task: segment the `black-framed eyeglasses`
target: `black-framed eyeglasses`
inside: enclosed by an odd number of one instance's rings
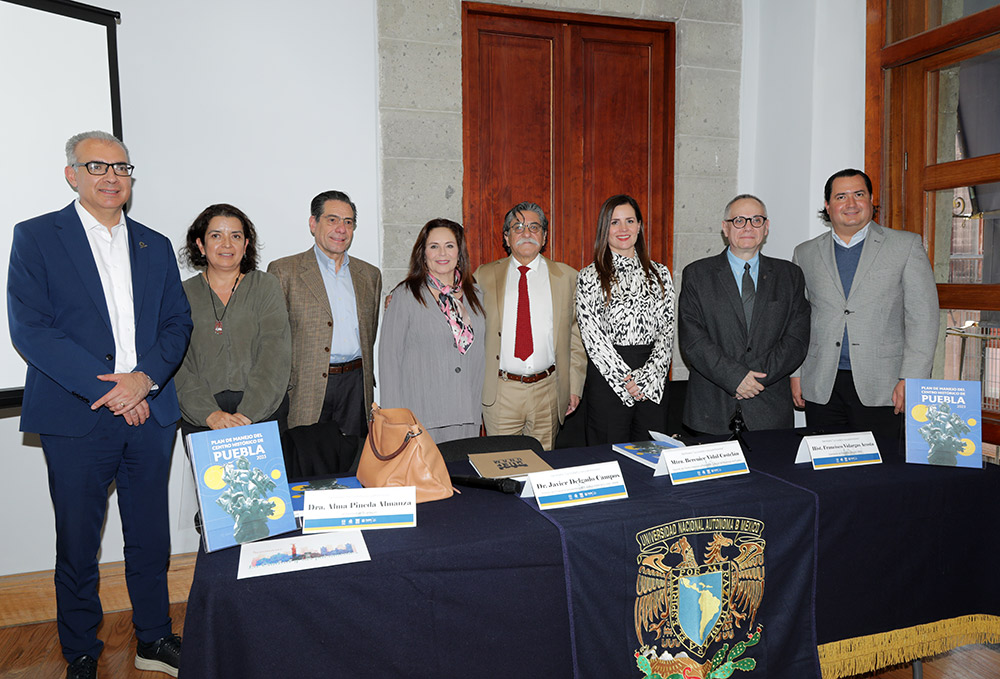
[[[523,234],[526,229],[531,233],[536,234],[544,229],[541,224],[535,223],[526,224],[522,223],[516,223],[509,228],[517,234]]]
[[[741,229],[745,227],[749,223],[754,228],[762,228],[768,218],[765,216],[759,215],[755,215],[751,217],[738,216],[724,221],[730,223],[735,227]]]
[[[101,161],[91,161],[83,163],[76,163],[72,165],[74,168],[85,167],[90,175],[101,176],[106,175],[109,167],[113,170],[114,174],[122,177],[131,176],[134,169],[133,165],[126,163],[109,163]]]

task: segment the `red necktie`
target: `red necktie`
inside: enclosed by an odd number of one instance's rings
[[[520,277],[518,285],[518,298],[516,324],[514,356],[521,360],[527,360],[533,352],[533,344],[530,317],[530,306],[528,294],[528,284],[526,275],[529,270],[528,266],[519,266]]]

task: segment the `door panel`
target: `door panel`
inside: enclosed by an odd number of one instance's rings
[[[463,112],[465,178],[464,192],[466,225],[474,265],[502,257],[501,232],[503,214],[519,200],[538,202],[550,219],[550,235],[546,255],[580,269],[591,262],[599,208],[606,198],[617,193],[631,193],[643,209],[652,258],[671,266],[672,247],[672,160],[673,61],[674,43],[673,24],[530,10],[513,17],[513,8],[466,3],[463,7]]]
[[[646,31],[586,27],[581,30],[584,114],[582,118],[582,160],[576,165],[582,169],[582,222],[587,246],[583,251],[583,264],[591,262],[597,218],[601,205],[611,195],[626,193],[634,197],[642,209],[651,256],[658,261],[670,264],[666,225],[668,220],[663,187],[671,179],[663,175],[664,159],[665,85],[663,77],[663,35]]]
[[[502,244],[502,218],[508,209],[521,200],[535,201],[551,216],[552,195],[560,176],[552,170],[553,145],[552,140],[553,119],[559,110],[552,96],[554,85],[553,63],[558,35],[551,24],[536,25],[509,19],[489,17],[473,36],[474,49],[465,51],[475,57],[473,74],[466,72],[463,82],[475,82],[478,86],[465,92],[465,226],[468,233],[473,266],[506,256]]]

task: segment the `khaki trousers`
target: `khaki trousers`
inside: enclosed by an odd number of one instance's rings
[[[538,382],[527,384],[515,381],[507,381],[495,376],[491,377],[498,380],[496,400],[492,406],[483,408],[483,417],[487,435],[528,435],[537,439],[545,450],[552,450],[559,425],[556,375],[552,374]]]

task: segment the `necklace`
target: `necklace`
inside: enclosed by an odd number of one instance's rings
[[[219,314],[215,302],[215,296],[213,292],[207,270],[204,275],[209,285],[210,291],[210,298],[213,308],[213,313],[216,319],[214,331],[216,335],[221,335],[223,331],[223,320],[229,305],[232,301],[233,296],[242,274],[238,274],[231,290],[229,302],[225,305],[221,316]]]

